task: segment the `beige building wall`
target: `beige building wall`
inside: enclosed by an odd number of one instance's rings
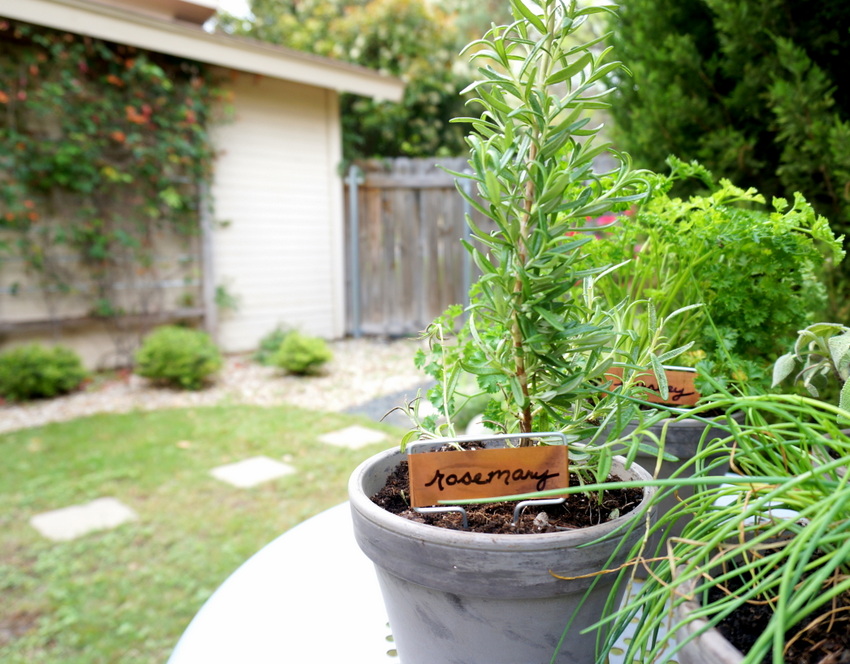
[[[224,352],[252,351],[263,336],[279,325],[328,338],[338,338],[344,334],[344,279],[342,181],[337,171],[342,158],[338,96],[335,91],[245,73],[224,72],[227,89],[232,90],[230,118],[212,132],[217,152],[213,187],[212,280],[238,299],[237,311],[219,313],[216,339]],[[0,346],[5,348],[24,343],[64,343],[80,353],[88,367],[97,368],[127,364],[144,328],[126,325],[126,337],[97,324],[0,332]],[[51,317],[30,278],[13,262],[0,265],[0,323],[47,320]],[[201,266],[196,263],[176,268],[185,249],[160,241],[157,256],[165,264],[156,278],[163,281],[162,297],[167,311],[200,305]],[[71,296],[58,297],[57,316],[87,316],[90,301]],[[22,292],[12,296],[8,291],[13,283],[22,283]],[[190,303],[178,300],[187,292],[196,294]]]
[[[232,73],[229,88],[233,91],[231,120],[215,129],[214,140],[219,151],[212,190],[215,224],[212,236],[214,282],[236,297],[239,304],[237,311],[219,316],[217,340],[226,352],[253,350],[263,336],[279,325],[332,339],[344,334],[344,284],[342,182],[337,170],[341,161],[341,139],[337,93],[331,90],[242,73]]]
[[[195,257],[199,251],[194,247],[198,240],[190,241],[189,245],[170,236],[155,234],[150,237],[153,247],[154,264],[144,271],[132,268],[114,278],[115,304],[140,315],[107,323],[92,318],[92,300],[90,291],[94,286],[85,270],[81,269],[78,257],[59,248],[44,246],[44,254],[69,288],[68,293],[54,293],[52,297],[45,297],[40,288],[38,278],[23,269],[23,261],[15,255],[0,261],[0,351],[16,346],[31,343],[67,345],[78,352],[87,367],[94,369],[128,365],[132,360],[132,354],[146,330],[155,325],[182,319],[196,324],[201,321],[201,266]],[[162,312],[171,312],[172,316],[158,316]],[[146,311],[152,318],[143,317]]]
[[[179,262],[180,270],[166,269],[157,277],[167,283],[163,292],[166,315],[118,320],[125,334],[116,335],[88,316],[89,300],[66,297],[53,316],[67,318],[58,326],[44,324],[52,318],[19,264],[0,265],[0,349],[27,342],[63,343],[76,348],[90,368],[127,364],[142,332],[152,325],[183,320],[212,327],[223,350],[233,352],[253,350],[261,338],[279,324],[332,339],[344,335],[344,266],[341,161],[341,131],[338,94],[343,91],[396,102],[403,96],[403,81],[360,67],[254,41],[205,32],[199,26],[213,11],[214,0],[0,0],[0,16],[198,60],[222,68],[229,77],[224,87],[233,90],[233,121],[218,127],[213,136],[220,151],[212,192],[215,220],[230,222],[201,237],[200,263]],[[224,287],[241,302],[237,312],[218,316],[210,305],[215,285]],[[166,243],[160,255],[170,258],[184,250]],[[17,296],[10,291],[17,282],[24,283]]]

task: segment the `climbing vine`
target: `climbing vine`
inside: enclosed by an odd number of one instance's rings
[[[150,313],[165,307],[160,252],[165,238],[191,244],[199,229],[201,189],[210,179],[213,155],[208,126],[219,95],[209,71],[199,63],[82,36],[9,21],[0,21],[0,265],[12,258],[23,263],[22,273],[35,282],[52,315],[58,315],[64,298],[83,304],[87,314],[115,320],[126,314]],[[22,287],[15,282],[7,288],[13,293]]]

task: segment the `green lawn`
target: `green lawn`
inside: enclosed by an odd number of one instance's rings
[[[196,611],[222,581],[263,545],[309,516],[345,500],[347,476],[361,460],[394,443],[400,431],[359,418],[280,407],[226,406],[98,416],[0,435],[0,659],[4,664],[134,662],[163,663]],[[32,515],[110,495],[136,510],[140,521],[64,543],[49,542],[27,523]],[[209,476],[210,468],[260,454],[295,465],[300,472],[250,489],[236,489]],[[356,423],[388,431],[388,442],[353,451],[321,444],[316,436]]]

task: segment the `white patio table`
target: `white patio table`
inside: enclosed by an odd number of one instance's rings
[[[382,664],[398,664],[374,569],[355,542],[347,501],[311,518],[272,541],[238,568],[209,598],[184,632],[167,664]],[[618,664],[623,658],[612,654],[610,664]]]
[[[374,664],[396,662],[386,616],[372,563],[361,552],[354,539],[349,506],[346,502],[310,518],[272,541],[243,564],[209,598],[184,632],[169,660],[169,664],[319,664],[323,663]]]

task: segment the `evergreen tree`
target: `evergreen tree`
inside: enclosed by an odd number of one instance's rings
[[[633,79],[621,82],[612,100],[617,146],[631,153],[637,165],[663,171],[668,154],[687,160],[697,159],[719,177],[727,177],[740,186],[756,186],[764,195],[791,198],[794,191],[800,191],[830,221],[837,232],[850,236],[850,83],[846,78],[850,59],[850,3],[846,0],[621,0],[621,19],[612,23],[614,52],[632,71]]]

